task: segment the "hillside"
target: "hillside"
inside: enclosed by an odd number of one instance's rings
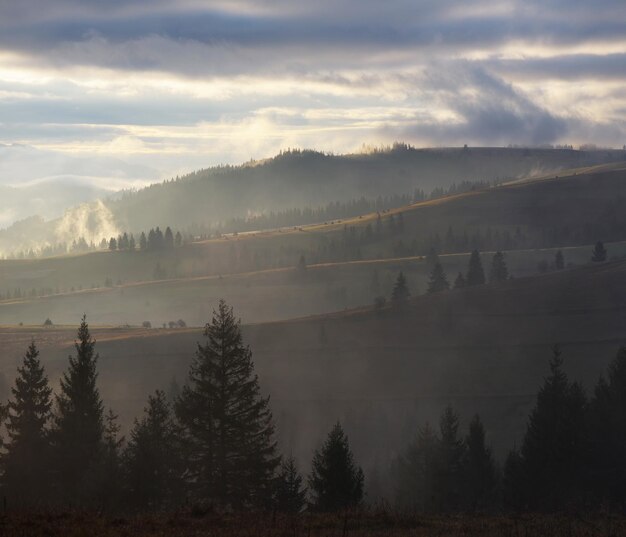
[[[566,263],[587,263],[591,246],[598,240],[619,243],[625,240],[626,218],[623,207],[626,196],[626,166],[613,164],[511,183],[422,202],[389,211],[313,225],[232,235],[185,245],[179,248],[148,251],[103,251],[41,259],[0,261],[0,312],[0,322],[42,323],[47,315],[59,322],[71,321],[74,310],[96,315],[97,322],[114,323],[167,322],[175,316],[201,323],[208,313],[201,300],[223,296],[230,297],[252,322],[263,318],[278,319],[371,303],[376,294],[387,295],[398,270],[406,270],[415,289],[424,290],[429,268],[422,258],[432,250],[449,255],[443,262],[451,280],[466,267],[464,255],[474,247],[486,252],[505,250],[514,276],[534,274],[540,261],[550,267],[556,249],[567,247]],[[309,267],[306,278],[298,280],[292,272],[303,254]],[[609,257],[624,255],[623,246],[616,244],[609,247]],[[381,269],[378,290],[372,285],[376,269]],[[281,304],[275,316],[274,304]]]
[[[370,200],[393,195],[412,195],[417,188],[426,192],[466,181],[499,182],[581,167],[626,160],[624,151],[614,150],[579,151],[556,149],[499,148],[415,149],[399,144],[392,149],[368,154],[328,155],[311,151],[291,151],[261,162],[205,169],[180,178],[135,191],[123,192],[99,203],[69,208],[64,218],[50,221],[44,226],[32,219],[0,232],[0,253],[39,247],[47,243],[64,242],[70,243],[81,236],[96,243],[121,231],[138,232],[158,226],[168,226],[196,233],[220,222],[281,210],[323,206],[335,202],[346,202],[364,197]]]
[[[377,312],[370,307],[288,321],[245,325],[244,335],[252,350],[263,388],[269,393],[281,433],[281,444],[305,461],[323,433],[338,417],[346,425],[360,458],[366,465],[387,462],[394,451],[414,436],[418,426],[426,420],[435,421],[444,404],[454,404],[466,420],[478,411],[486,423],[490,443],[500,457],[520,439],[538,387],[547,371],[551,345],[558,342],[564,351],[566,371],[590,389],[620,345],[626,342],[626,286],[626,262],[622,261],[582,267],[441,294],[415,297],[404,315],[389,309]],[[202,329],[194,328],[173,330],[104,328],[95,331],[101,358],[99,364],[102,393],[127,424],[140,412],[147,394],[158,387],[170,390],[173,378],[180,386]],[[32,336],[40,343],[43,359],[55,385],[71,350],[74,327],[46,328],[1,328],[0,333],[4,347],[2,369],[7,386],[22,350]]]

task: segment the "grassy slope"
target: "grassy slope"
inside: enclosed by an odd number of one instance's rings
[[[381,465],[413,437],[420,423],[435,422],[445,403],[459,408],[466,422],[475,411],[480,413],[486,424],[490,442],[499,456],[521,439],[534,396],[547,370],[551,344],[558,342],[563,346],[567,371],[590,389],[626,336],[626,287],[626,262],[612,262],[443,294],[414,298],[406,314],[399,316],[388,310],[380,314],[365,308],[283,322],[255,324],[243,327],[246,340],[251,346],[264,390],[270,393],[284,448],[289,449],[304,463],[334,420],[343,420],[366,470],[376,461]],[[167,388],[173,377],[182,383],[197,340],[201,339],[201,329],[140,331],[108,328],[98,332],[102,394],[127,424],[142,410],[147,394],[155,388]],[[4,328],[0,333],[4,348],[2,369],[8,380],[31,334],[41,342],[43,358],[55,385],[71,347],[73,328],[31,329]]]

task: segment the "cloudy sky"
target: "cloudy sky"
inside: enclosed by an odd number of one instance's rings
[[[203,0],[0,0],[0,185],[31,186],[51,179],[108,189],[142,184],[204,166],[263,158],[287,147],[306,147],[341,153],[399,140],[422,146],[593,143],[620,148],[626,141],[626,0],[499,0]]]

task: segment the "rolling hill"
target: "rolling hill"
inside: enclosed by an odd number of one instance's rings
[[[415,297],[402,314],[390,308],[378,311],[368,307],[286,321],[244,325],[244,339],[251,346],[263,389],[272,396],[272,404],[279,426],[281,446],[308,462],[312,449],[332,423],[341,418],[366,469],[376,464],[383,468],[395,451],[409,441],[426,419],[433,423],[446,403],[456,406],[466,421],[477,411],[486,423],[489,442],[499,457],[520,440],[539,384],[547,372],[552,344],[559,343],[564,351],[566,371],[590,390],[620,345],[626,343],[626,261],[590,265],[440,294]],[[174,378],[180,386],[202,329],[162,329],[99,328],[95,332],[101,357],[99,364],[101,389],[107,403],[119,412],[126,426],[141,411],[147,394],[157,387],[171,391]],[[54,383],[65,366],[75,327],[1,328],[3,346],[2,365],[5,391],[20,354],[31,337],[35,337],[41,345],[42,357]]]

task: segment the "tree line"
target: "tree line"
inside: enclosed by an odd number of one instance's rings
[[[105,408],[97,386],[97,361],[96,343],[84,317],[78,330],[74,355],[70,356],[67,371],[62,375],[59,392],[54,395],[33,341],[27,349],[12,390],[12,398],[3,410],[8,437],[0,460],[2,494],[8,507],[53,508],[73,506],[111,511],[126,510],[157,510],[191,504],[236,509],[275,509],[298,513],[306,507],[323,511],[358,505],[363,500],[364,482],[363,472],[356,464],[346,436],[339,422],[333,427],[323,445],[315,452],[307,487],[292,457],[283,458],[278,452],[269,398],[262,395],[249,348],[243,344],[239,322],[225,302],[221,301],[199,344],[183,390],[172,402],[160,389],[149,397],[143,415],[136,419],[127,441],[121,437],[116,413]]]

